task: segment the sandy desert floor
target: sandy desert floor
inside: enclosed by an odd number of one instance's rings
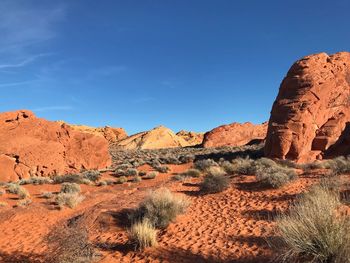
[[[184,171],[191,165],[172,165],[169,173],[161,174],[154,179],[144,180],[138,183],[98,187],[82,185],[82,190],[85,200],[76,208],[59,210],[49,201],[40,197],[42,191],[59,191],[59,185],[24,185],[31,194],[33,203],[26,207],[13,207],[17,201],[14,195],[4,194],[0,200],[8,202],[9,206],[0,208],[0,254],[1,262],[54,262],[55,255],[61,253],[56,247],[70,242],[71,234],[82,227],[87,229],[89,239],[99,252],[99,262],[254,262],[265,262],[273,258],[273,253],[267,243],[274,236],[274,218],[277,213],[285,210],[294,197],[319,180],[318,172],[300,176],[297,180],[282,188],[274,190],[259,188],[255,181],[255,176],[232,176],[230,188],[222,193],[206,195],[201,195],[198,190],[199,178],[190,178],[183,182],[171,180],[172,175]],[[128,245],[126,232],[127,212],[138,204],[150,190],[164,185],[173,192],[186,196],[191,200],[191,204],[185,215],[180,216],[166,229],[159,232],[158,247],[149,248],[142,252],[135,251]],[[145,165],[141,170],[151,170]],[[106,179],[111,175],[105,174]]]

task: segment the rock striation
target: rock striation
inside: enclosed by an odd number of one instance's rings
[[[293,64],[281,84],[278,95],[273,105],[269,122],[265,150],[265,155],[272,158],[290,159],[300,162],[310,161],[336,155],[343,154],[349,149],[350,97],[350,52],[341,52],[333,55],[329,55],[325,53],[316,54],[304,57]]]
[[[13,181],[31,176],[48,176],[56,174],[64,174],[72,172],[76,172],[82,169],[92,169],[105,168],[111,164],[111,160],[108,149],[108,143],[104,138],[91,134],[80,132],[73,129],[67,125],[49,121],[36,117],[31,111],[25,110],[20,111],[0,113],[0,164],[1,170],[0,177],[0,181]]]

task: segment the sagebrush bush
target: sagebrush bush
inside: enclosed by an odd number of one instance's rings
[[[214,166],[218,166],[218,165],[214,160],[210,159],[202,159],[204,160],[199,160],[194,163],[194,168],[202,171],[206,171],[209,168]]]
[[[58,193],[55,199],[56,204],[61,208],[61,209],[66,206],[70,208],[74,208],[80,203],[83,201],[84,197],[80,195],[77,193]]]
[[[75,183],[64,183],[61,185],[61,189],[60,192],[63,193],[80,193],[81,191],[80,185],[79,185]]]
[[[125,173],[126,176],[137,176],[138,174],[138,170],[134,168],[128,168]]]
[[[24,199],[19,201],[18,201],[16,205],[18,207],[26,207],[33,202],[32,201],[31,199]]]
[[[78,174],[70,174],[66,175],[57,175],[51,178],[55,184],[61,184],[66,182],[69,183],[85,184],[90,183],[90,181]]]
[[[250,175],[251,175],[255,173],[255,171],[254,160],[252,160],[249,158],[237,158],[232,160],[232,166],[225,166],[227,167],[225,168],[230,170],[230,174]]]
[[[129,241],[135,248],[136,249],[142,250],[145,248],[149,247],[153,247],[157,245],[157,231],[153,225],[146,219],[143,220],[138,222],[133,223],[129,230],[128,231],[128,237]]]
[[[276,220],[278,233],[282,240],[279,245],[281,250],[279,252],[281,261],[288,262],[306,262],[339,263],[350,263],[350,226],[349,217],[342,213],[338,210],[341,204],[339,198],[339,193],[324,186],[320,185],[313,188],[296,201],[289,214],[281,214]]]
[[[217,193],[221,192],[225,190],[229,187],[229,179],[227,176],[223,175],[218,175],[208,174],[204,177],[203,181],[200,186],[200,190],[201,192],[209,194],[210,193]]]
[[[54,197],[54,194],[52,192],[44,191],[41,193],[41,197],[43,198],[50,199]]]
[[[158,166],[154,166],[153,168],[160,173],[166,173],[170,170],[168,166],[164,166],[163,164],[163,166],[159,165]]]
[[[213,166],[209,168],[208,168],[206,173],[207,175],[216,176],[225,176],[226,174],[226,173],[221,167],[217,166]]]
[[[9,183],[8,186],[7,191],[10,193],[18,195],[18,196],[20,199],[24,199],[30,197],[30,195],[28,191],[23,187],[19,185],[14,183]]]
[[[135,222],[138,221],[139,222],[146,219],[154,226],[157,228],[165,228],[180,214],[184,213],[189,205],[189,201],[184,197],[172,194],[169,189],[165,188],[159,188],[149,194],[146,198],[135,211],[135,212],[130,215],[130,219]]]
[[[36,185],[51,184],[53,183],[53,181],[52,179],[47,177],[42,177],[34,176],[27,179],[23,179],[18,182],[21,185],[32,184]]]
[[[277,188],[281,187],[285,185],[296,178],[297,176],[295,170],[290,168],[278,166],[274,166],[270,167],[257,169],[256,176],[258,182],[262,183],[263,185],[268,186],[273,188]]]
[[[134,182],[141,182],[142,181],[142,177],[141,177],[137,175],[138,176],[134,176],[133,181]]]
[[[341,156],[331,160],[327,160],[325,164],[325,165],[331,169],[331,170],[335,175],[346,174],[350,173],[350,157],[347,157]]]
[[[177,174],[172,177],[172,179],[176,181],[184,181],[186,177],[181,174]]]
[[[82,173],[82,177],[90,181],[95,182],[99,180],[102,176],[100,172],[97,170],[88,170],[90,171],[86,171]]]
[[[201,176],[202,174],[202,172],[201,171],[197,169],[196,169],[193,168],[189,169],[186,171],[180,174],[184,177],[192,177],[197,178]]]
[[[119,176],[121,177],[117,178],[115,182],[117,183],[115,184],[123,184],[127,182],[128,180],[126,176]]]
[[[154,171],[148,173],[143,177],[146,179],[153,179],[157,177],[158,176],[158,172]]]
[[[0,207],[4,207],[8,206],[8,203],[6,202],[0,201]]]

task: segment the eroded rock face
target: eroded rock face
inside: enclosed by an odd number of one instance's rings
[[[90,169],[104,168],[110,165],[111,161],[108,150],[108,144],[105,139],[91,134],[79,132],[74,130],[67,125],[49,121],[36,117],[31,111],[21,110],[22,111],[0,113],[0,164],[1,170],[0,177],[0,181],[12,181],[31,176],[47,176],[55,174],[63,174],[71,172],[76,172],[83,168]]]
[[[265,149],[265,155],[269,157],[295,160],[300,162],[311,161],[317,158],[322,158],[328,154],[337,155],[337,151],[335,147],[344,148],[344,145],[340,147],[339,140],[346,141],[348,129],[345,129],[350,120],[350,53],[346,52],[341,52],[330,56],[325,53],[316,54],[308,56],[296,62],[289,70],[280,87],[278,95],[273,105],[270,118]]]
[[[149,131],[143,132],[130,136],[127,138],[118,142],[116,145],[123,149],[155,149],[166,148],[183,147],[191,145],[185,140],[179,136],[178,136],[171,130],[163,126],[159,126]]]
[[[234,123],[227,125],[223,125],[216,128],[208,132],[204,136],[203,147],[207,148],[210,147],[233,146],[241,146],[246,144],[259,142],[264,140],[266,136],[267,128],[267,124],[266,122],[259,125],[255,125],[249,122],[244,123]]]
[[[107,126],[99,128],[92,127],[83,125],[78,125],[66,124],[68,125],[73,129],[77,131],[93,134],[93,135],[100,136],[104,137],[109,143],[114,143],[126,138],[128,136],[127,135],[126,131],[122,128],[116,128]]]
[[[204,136],[204,133],[200,133],[189,131],[182,130],[175,134],[178,136],[182,138],[186,141],[187,141],[190,146],[193,146],[202,144]]]

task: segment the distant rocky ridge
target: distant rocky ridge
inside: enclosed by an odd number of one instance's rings
[[[109,153],[107,140],[99,136],[74,130],[69,125],[48,121],[44,119],[38,118],[31,111],[25,110],[21,110],[13,112],[0,113],[0,181],[14,181],[31,176],[47,176],[57,174],[63,174],[80,171],[82,169],[96,169],[108,167],[111,163],[111,159]]]
[[[216,128],[208,132],[204,136],[203,143],[203,147],[207,148],[211,147],[232,146],[240,146],[252,143],[262,142],[265,139],[267,130],[267,122],[257,125],[255,125],[249,122],[244,123],[234,123],[227,125],[223,125]]]
[[[197,136],[194,132],[191,136],[188,132],[181,132],[180,135],[175,134],[172,130],[163,126],[159,126],[151,130],[135,134],[128,137],[118,142],[116,145],[117,146],[123,149],[156,149],[165,148],[184,147],[196,145],[200,140],[200,135]]]
[[[304,57],[293,64],[281,84],[278,95],[273,105],[270,118],[266,142],[265,151],[266,156],[274,158],[288,159],[303,162],[350,153],[350,52],[341,52],[333,55],[329,55],[325,53],[321,53]]]
[[[58,121],[58,123],[64,123],[68,125],[73,129],[80,132],[89,133],[97,136],[101,136],[105,138],[109,143],[113,143],[121,140],[126,138],[128,136],[126,132],[123,128],[116,128],[107,126],[103,127],[97,127],[99,128],[83,125],[79,125],[69,124],[63,121]]]

